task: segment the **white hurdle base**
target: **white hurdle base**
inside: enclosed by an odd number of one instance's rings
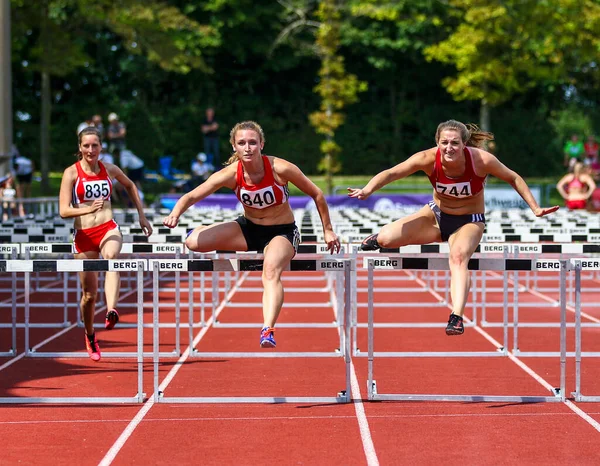
[[[523,403],[560,402],[564,402],[564,396],[561,396],[561,391],[557,388],[553,390],[554,396],[513,396],[491,395],[456,395],[434,394],[378,394],[375,379],[368,387],[368,399],[371,401],[431,401],[454,402],[487,402],[491,403],[500,402]]]

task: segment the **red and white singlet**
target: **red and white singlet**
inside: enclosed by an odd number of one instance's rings
[[[473,196],[482,191],[485,185],[487,176],[483,177],[476,175],[470,150],[466,146],[464,149],[464,155],[466,159],[465,172],[462,176],[455,178],[448,177],[444,174],[441,161],[441,153],[439,148],[437,149],[434,167],[429,179],[436,192],[442,195],[459,198],[464,198]]]
[[[110,200],[112,192],[112,181],[104,165],[99,160],[98,164],[101,171],[97,174],[89,175],[84,172],[79,161],[75,164],[77,171],[77,176],[73,188],[73,205],[78,205],[85,202],[92,202],[97,199]]]
[[[235,192],[236,196],[245,207],[257,209],[262,209],[283,204],[287,202],[289,197],[289,190],[287,184],[281,186],[274,178],[272,167],[267,156],[263,155],[262,157],[265,173],[263,178],[258,185],[249,185],[245,182],[242,162],[238,162]]]

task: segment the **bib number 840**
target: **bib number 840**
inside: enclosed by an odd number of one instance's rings
[[[241,190],[240,195],[241,202],[246,206],[249,207],[260,209],[268,207],[274,204],[276,200],[272,187],[268,187],[260,190],[254,191]]]

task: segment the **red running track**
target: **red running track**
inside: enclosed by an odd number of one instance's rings
[[[352,403],[244,404],[191,404],[153,403],[152,360],[145,362],[144,392],[149,396],[142,405],[3,405],[0,426],[3,443],[0,464],[172,464],[235,465],[275,464],[348,465],[443,464],[494,465],[502,464],[597,465],[600,457],[600,408],[597,403],[501,403],[366,401],[367,358],[355,357],[353,361]],[[191,358],[185,353],[179,358],[161,358],[160,381],[167,396],[334,396],[345,384],[344,366],[342,358]],[[379,392],[511,395],[548,395],[548,387],[557,386],[559,365],[557,357],[430,358],[376,358],[375,371]],[[38,359],[22,357],[0,359],[0,396],[134,396],[136,387],[136,360],[107,358],[109,351],[134,351],[135,329],[122,326],[108,332],[99,330],[99,338],[106,357],[98,364],[86,358]],[[375,303],[403,303],[403,308],[376,308],[376,322],[439,322],[438,328],[375,328],[376,351],[491,351],[503,339],[503,329],[491,326],[468,327],[464,336],[448,338],[443,330],[449,309],[439,304],[440,290],[402,291],[423,286],[422,280],[376,281],[376,285],[397,290],[376,292]],[[288,272],[285,277],[286,303],[279,323],[319,322],[332,323],[334,316],[323,276]],[[258,351],[258,325],[254,328],[206,327],[193,329],[199,351]],[[340,344],[336,328],[281,328],[277,331],[278,351],[332,351]],[[219,322],[260,322],[260,283],[252,273],[233,291],[230,304],[220,309]],[[83,351],[82,328],[32,330],[32,346],[44,341],[39,351]],[[553,293],[523,291],[518,302],[532,305],[518,310],[522,322],[557,322],[558,311]],[[528,351],[556,351],[558,343],[558,328],[524,328],[519,330],[519,348]],[[583,393],[600,394],[599,360],[590,358],[584,360]],[[173,321],[173,281],[162,280],[161,322]],[[489,291],[486,297],[488,323],[501,321],[503,292]],[[599,328],[584,328],[583,342],[585,351],[600,351]],[[366,323],[366,283],[360,271],[358,321]],[[172,329],[160,329],[161,351],[171,351],[176,339]],[[60,309],[46,309],[33,320],[61,320]],[[486,285],[489,290],[502,286],[503,278],[489,273]],[[600,311],[587,306],[585,322],[599,322]],[[49,302],[49,289],[31,295],[32,302]],[[122,310],[122,322],[135,323],[135,309]],[[366,328],[358,328],[358,347],[366,350]],[[574,389],[572,360],[568,360],[567,389]],[[187,281],[180,282],[182,304],[187,302]],[[145,329],[145,350],[151,351],[151,329]],[[9,329],[0,329],[2,345],[11,339]],[[136,296],[124,292],[122,302],[134,302]],[[573,350],[573,330],[568,331],[569,352]],[[3,308],[0,321],[8,323],[10,314]],[[598,295],[585,295],[589,303],[597,302]],[[180,330],[184,346],[189,330]],[[146,309],[146,322],[151,322],[150,308]],[[148,292],[145,303],[153,302]],[[308,303],[294,308],[292,303]],[[592,279],[588,286],[598,286]]]

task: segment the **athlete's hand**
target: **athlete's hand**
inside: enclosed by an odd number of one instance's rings
[[[558,210],[560,206],[552,206],[554,207],[544,208],[539,207],[533,211],[536,216],[537,217],[541,217],[554,212]]]
[[[351,187],[347,188],[349,197],[356,198],[360,200],[364,200],[368,198],[370,194],[366,193],[362,187],[361,189],[355,188],[349,188]]]
[[[153,230],[153,229],[151,225],[145,217],[139,219],[141,220],[139,221],[140,225],[146,236],[150,236],[152,234]]]
[[[333,254],[339,253],[341,247],[339,239],[333,230],[325,230],[324,233],[325,242],[327,243],[327,248],[330,253]]]
[[[163,221],[163,225],[169,228],[173,228],[177,226],[179,219],[179,217],[172,214],[169,214],[169,216],[165,217]]]
[[[104,200],[105,199],[95,199],[89,207],[90,211],[90,213],[94,213],[102,209],[103,208]]]

